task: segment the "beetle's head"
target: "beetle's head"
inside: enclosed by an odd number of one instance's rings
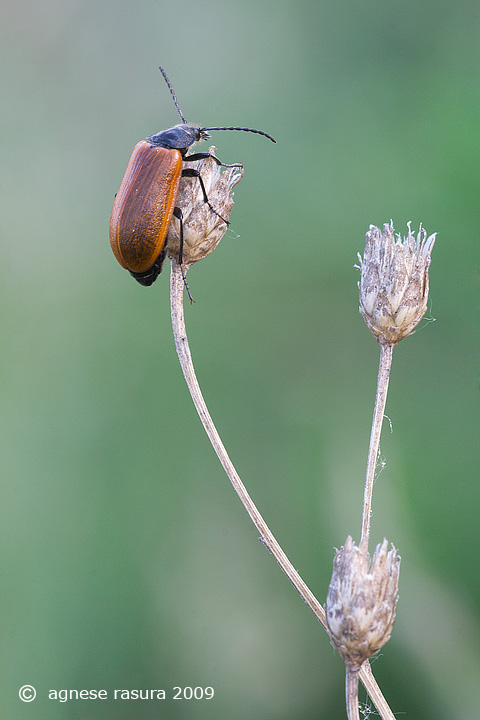
[[[151,145],[171,149],[184,150],[192,145],[196,142],[207,139],[211,137],[204,129],[194,125],[182,123],[153,135],[146,138]]]

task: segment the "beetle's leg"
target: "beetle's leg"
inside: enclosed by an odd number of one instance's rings
[[[229,221],[222,217],[214,208],[209,201],[204,184],[203,180],[199,171],[195,169],[191,168],[186,168],[182,170],[182,177],[195,177],[199,180],[203,195],[204,201],[217,216],[224,222],[229,226]]]
[[[191,303],[195,302],[194,301],[190,292],[183,267],[183,246],[184,242],[183,231],[183,214],[181,208],[175,207],[173,211],[173,215],[179,220],[180,228],[180,238],[179,249],[178,262],[181,272],[184,284],[189,298]]]
[[[212,158],[216,163],[218,165],[227,168],[237,168],[235,167],[241,168],[243,167],[241,163],[230,164],[225,164],[220,161],[215,155],[205,152],[201,153],[196,153],[189,155],[183,156],[183,161],[194,161],[208,158]]]
[[[180,238],[178,260],[179,264],[182,269],[182,275],[183,273],[183,267],[182,263],[183,259],[183,246],[184,242],[183,231],[183,214],[181,208],[175,207],[173,211],[173,215],[179,220],[180,228]]]

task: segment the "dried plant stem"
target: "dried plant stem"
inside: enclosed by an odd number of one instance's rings
[[[261,536],[262,541],[274,556],[283,571],[301,596],[320,622],[326,628],[325,612],[322,606],[311,592],[292,565],[274,537],[249,495],[229,457],[213,422],[205,402],[196,378],[186,333],[183,309],[183,298],[184,282],[178,264],[172,258],[171,287],[171,307],[173,331],[176,348],[185,379],[204,428],[219,459],[236,492]]]
[[[369,450],[368,454],[366,478],[364,494],[362,529],[360,549],[368,553],[368,546],[370,531],[370,524],[372,504],[372,496],[380,439],[388,388],[393,352],[396,343],[381,343],[380,358],[377,382],[377,390],[373,416]]]
[[[374,677],[368,659],[362,665],[359,674],[360,679],[364,687],[375,706],[378,713],[383,720],[397,720],[394,715],[380,689]]]
[[[184,283],[179,265],[171,257],[171,316],[175,345],[184,376],[192,398],[202,423],[212,445],[232,485],[261,536],[261,540],[275,558],[280,567],[304,601],[325,629],[326,627],[325,610],[313,594],[290,562],[273,535],[250,497],[228,455],[210,415],[196,378],[186,333],[183,306]],[[359,671],[360,678],[383,720],[396,720],[384,698],[372,673],[367,660]]]
[[[346,666],[346,707],[348,720],[359,720],[358,691],[358,669],[353,669]]]

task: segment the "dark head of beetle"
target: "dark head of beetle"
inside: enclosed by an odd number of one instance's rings
[[[183,153],[192,145],[196,142],[205,140],[211,137],[205,129],[191,124],[183,123],[161,131],[153,135],[146,138],[149,143],[153,146],[162,147],[168,149],[176,149]]]

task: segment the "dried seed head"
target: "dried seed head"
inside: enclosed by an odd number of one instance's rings
[[[233,206],[233,188],[240,180],[243,174],[243,167],[221,168],[210,158],[188,163],[188,167],[200,171],[210,205],[205,203],[200,181],[195,177],[191,178],[187,177],[181,179],[176,204],[182,209],[184,238],[183,253],[183,263],[185,267],[202,259],[214,250],[222,238],[228,227],[224,220],[228,220]],[[174,217],[170,224],[167,237],[167,253],[178,260],[180,241],[180,221]],[[215,146],[209,148],[209,154],[215,154]]]
[[[426,310],[428,298],[428,272],[436,233],[429,236],[421,226],[415,239],[408,222],[408,236],[402,241],[401,235],[397,234],[395,239],[393,223],[383,225],[383,231],[372,225],[366,235],[366,244],[363,260],[359,253],[361,279],[359,283],[360,297],[360,311],[367,325],[378,342],[395,344],[413,332]]]
[[[386,539],[377,547],[371,562],[368,553],[357,547],[349,535],[344,546],[336,553],[331,581],[326,602],[326,613],[328,630],[332,644],[337,650],[348,667],[357,670],[365,660],[377,652],[390,638],[396,611],[400,557],[394,547],[387,553],[388,544]]]

